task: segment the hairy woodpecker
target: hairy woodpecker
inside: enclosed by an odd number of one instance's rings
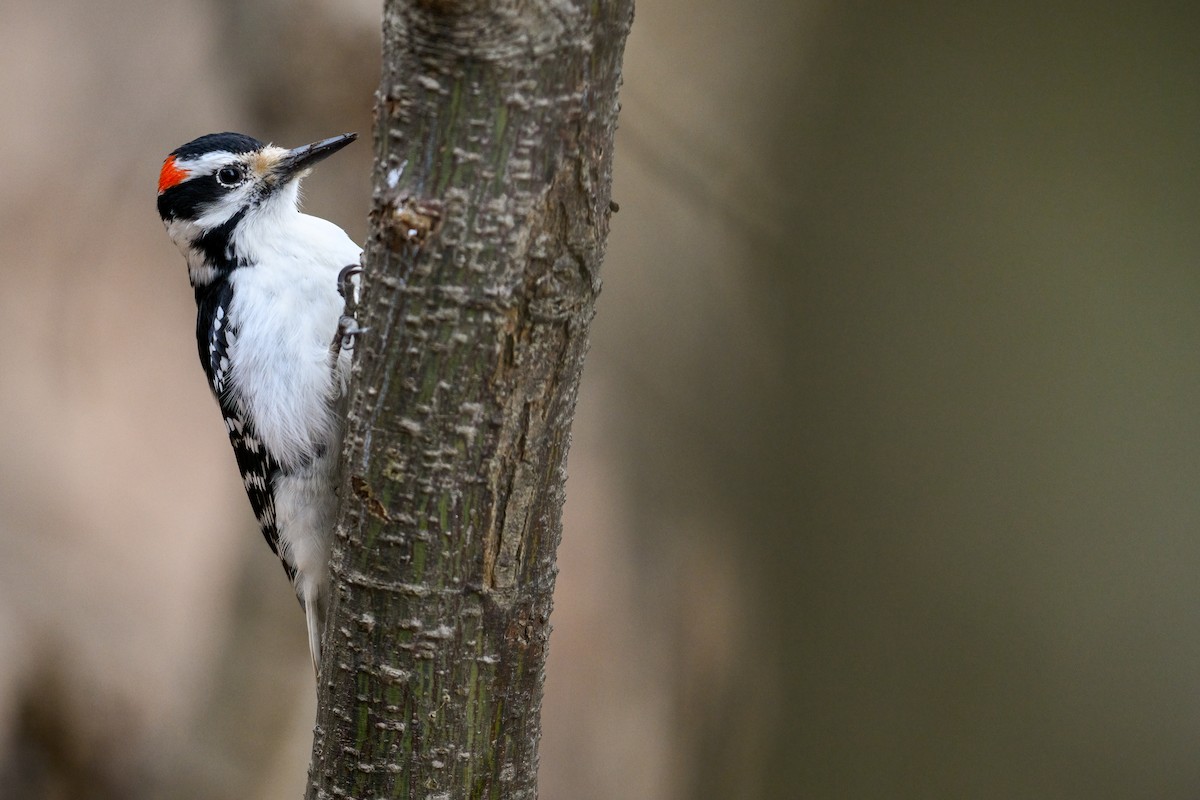
[[[224,418],[247,495],[267,543],[280,559],[304,609],[314,670],[318,668],[328,588],[328,561],[335,501],[333,481],[342,432],[335,402],[344,389],[355,335],[361,332],[345,312],[346,293],[355,289],[361,250],[336,224],[298,212],[299,183],[311,166],[352,142],[357,134],[344,134],[288,151],[239,133],[207,134],[174,150],[164,161],[159,177],[157,205],[168,234],[185,256],[198,310],[196,330],[199,358]]]

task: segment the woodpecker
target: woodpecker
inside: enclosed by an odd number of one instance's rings
[[[162,163],[156,204],[168,234],[184,255],[197,306],[196,336],[201,365],[221,410],[250,504],[269,547],[279,557],[304,610],[314,671],[320,667],[320,639],[328,597],[328,563],[335,503],[334,475],[343,430],[334,405],[345,388],[355,336],[363,331],[344,312],[348,293],[356,292],[361,249],[337,224],[299,212],[299,184],[313,165],[356,140],[356,133],[344,134],[289,150],[235,132],[204,135],[174,150]]]

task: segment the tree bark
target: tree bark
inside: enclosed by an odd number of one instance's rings
[[[333,589],[324,646],[308,798],[535,798],[540,708],[570,430],[611,215],[610,186],[621,57],[632,18],[632,0],[388,0],[385,5],[383,71],[377,103],[375,190],[359,323],[371,331],[360,339],[351,385],[338,527],[332,559]]]

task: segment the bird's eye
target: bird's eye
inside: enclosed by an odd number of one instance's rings
[[[216,173],[216,179],[219,184],[225,187],[230,188],[236,186],[242,182],[244,177],[243,171],[240,167],[232,166],[228,166],[220,168]]]

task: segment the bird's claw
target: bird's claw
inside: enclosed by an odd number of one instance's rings
[[[345,267],[338,273],[337,284],[338,292],[347,303],[358,305],[360,282],[357,277],[365,271],[359,264],[353,264]]]

